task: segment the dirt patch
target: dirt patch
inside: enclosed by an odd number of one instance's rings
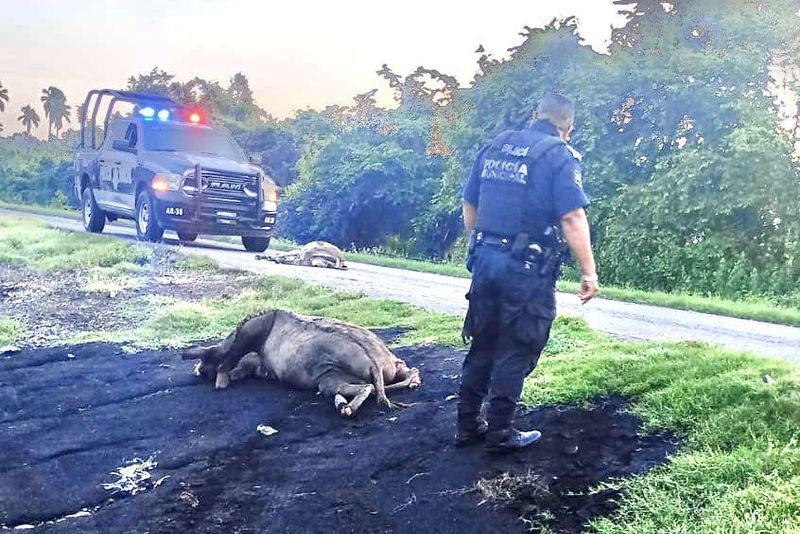
[[[219,393],[191,373],[191,362],[182,362],[176,352],[144,352],[132,355],[111,344],[93,344],[76,347],[33,350],[0,359],[0,523],[6,527],[37,525],[35,532],[296,532],[523,532],[529,529],[520,517],[562,532],[579,532],[588,519],[613,511],[613,491],[588,492],[600,482],[641,472],[663,462],[678,446],[671,436],[638,437],[639,420],[627,413],[622,399],[605,399],[586,409],[570,406],[543,406],[522,414],[519,424],[544,431],[543,442],[523,453],[505,457],[488,456],[480,447],[456,448],[452,442],[456,403],[446,399],[456,392],[462,352],[432,346],[398,349],[398,355],[423,371],[423,389],[394,396],[397,400],[417,403],[413,408],[382,414],[370,400],[354,421],[338,418],[330,399],[260,381],[243,382]],[[114,493],[102,485],[118,480],[110,474],[136,458],[150,469],[137,494]],[[489,501],[478,485],[518,476],[530,477],[535,486],[509,485],[508,497]],[[279,431],[267,437],[256,430],[263,423]]]
[[[0,314],[20,320],[25,326],[24,336],[14,344],[28,348],[58,345],[67,339],[82,333],[98,331],[112,331],[131,328],[131,316],[126,311],[135,300],[152,295],[192,301],[208,298],[232,298],[254,282],[255,276],[238,271],[200,272],[176,268],[176,261],[181,258],[174,252],[155,250],[152,258],[121,278],[97,281],[88,273],[38,273],[20,265],[0,265]]]

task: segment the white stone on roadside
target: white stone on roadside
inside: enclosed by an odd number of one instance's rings
[[[263,424],[261,424],[257,426],[257,431],[263,435],[267,437],[271,436],[278,433],[278,430],[270,426]]]
[[[14,530],[25,530],[34,529],[35,527],[34,525],[28,524],[21,524],[23,525],[18,525],[14,527]]]
[[[65,516],[57,520],[56,523],[60,523],[70,519],[85,517],[92,516],[91,512],[87,509],[84,508],[78,512],[71,514]]]
[[[763,378],[765,384],[770,385],[774,384],[775,383],[775,379],[768,374],[765,374]]]
[[[72,353],[69,353],[65,356],[69,359],[73,359],[77,356],[76,355]]]
[[[445,398],[445,401],[452,401],[458,399],[458,395],[450,395]]]
[[[16,353],[21,351],[21,348],[18,347],[14,345],[6,345],[1,347],[0,348],[0,355],[3,355]]]
[[[398,417],[391,417],[387,419],[389,420],[387,421],[392,422],[396,422],[398,419]]]

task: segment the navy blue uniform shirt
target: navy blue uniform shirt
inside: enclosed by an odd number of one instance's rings
[[[463,192],[463,200],[478,207],[476,230],[510,237],[524,231],[534,236],[550,225],[559,225],[562,216],[574,210],[587,207],[590,203],[582,188],[582,168],[579,154],[562,141],[557,143],[534,160],[535,146],[548,136],[558,138],[558,131],[550,121],[538,121],[523,130],[505,132],[481,149],[466,182]]]

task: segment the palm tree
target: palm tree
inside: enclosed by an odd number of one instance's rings
[[[21,108],[22,115],[18,119],[26,129],[26,135],[30,137],[31,129],[34,127],[38,127],[40,123],[40,117],[36,112],[29,104]]]
[[[48,140],[52,137],[51,131],[53,126],[57,120],[62,124],[65,108],[67,108],[65,94],[54,85],[42,90],[41,101],[43,105],[45,116],[48,120]]]
[[[70,115],[71,106],[65,104],[56,110],[52,110],[50,119],[52,120],[53,126],[55,130],[55,137],[58,138],[60,130],[63,128],[63,121],[65,120],[71,124],[71,113]]]
[[[0,81],[0,112],[3,112],[5,109],[5,103],[9,101],[8,90],[2,86],[2,84]]]

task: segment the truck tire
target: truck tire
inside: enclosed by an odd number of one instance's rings
[[[178,231],[177,234],[180,241],[185,242],[192,242],[196,240],[198,236],[197,232],[192,232]]]
[[[159,225],[155,215],[155,207],[151,194],[145,189],[137,196],[135,212],[135,223],[138,240],[143,241],[156,242],[160,241],[163,235],[164,229]]]
[[[242,236],[242,242],[246,250],[250,252],[264,252],[268,248],[270,241],[270,237],[254,237]]]
[[[92,190],[90,186],[86,186],[83,190],[82,194],[83,208],[83,224],[86,231],[93,233],[101,233],[104,228],[106,220],[106,214],[96,203]]]

